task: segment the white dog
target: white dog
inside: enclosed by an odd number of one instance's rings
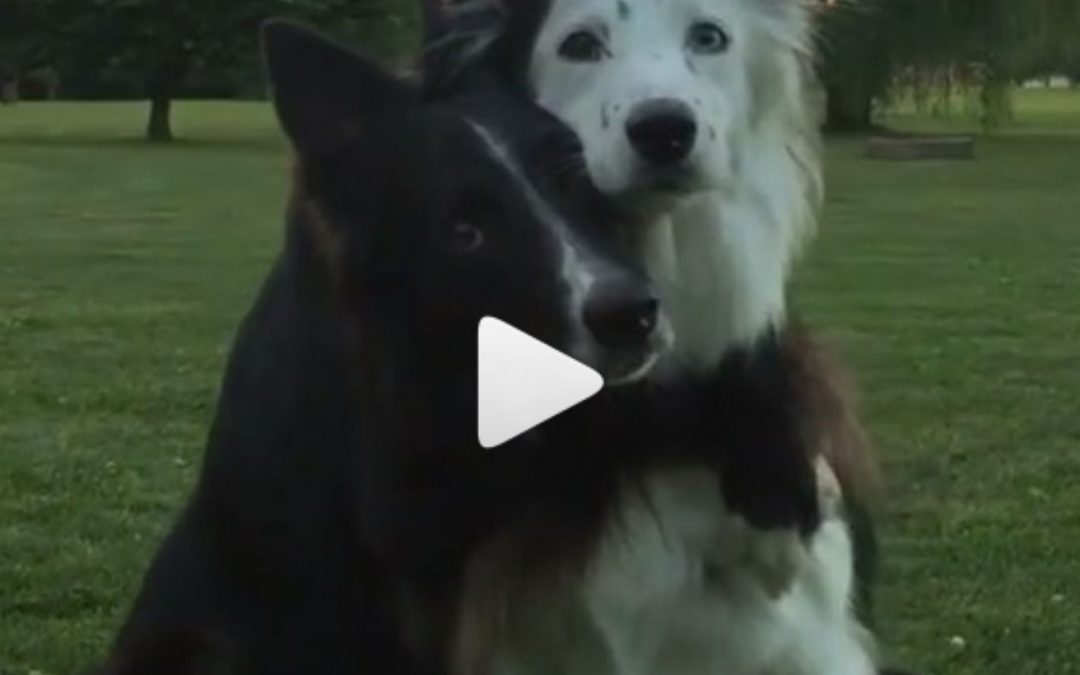
[[[536,38],[529,73],[538,101],[570,125],[582,140],[588,173],[601,190],[622,200],[647,220],[634,240],[673,323],[676,344],[664,374],[713,369],[732,348],[747,346],[785,322],[785,291],[792,263],[813,229],[822,191],[818,129],[809,89],[812,54],[809,4],[800,0],[553,0]],[[805,559],[795,538],[748,531],[739,517],[708,517],[724,510],[708,475],[655,476],[649,494],[652,509],[627,509],[622,536],[597,566],[585,596],[612,660],[609,672],[631,675],[693,673],[724,675],[864,675],[875,672],[868,636],[850,614],[852,551],[844,521],[833,507],[823,509],[828,519],[811,541]],[[831,470],[820,464],[824,502],[837,499]],[[706,591],[712,560],[711,554],[723,558],[716,588]],[[701,541],[723,542],[717,547],[702,550]]]
[[[652,217],[642,232],[641,254],[675,324],[677,366],[698,369],[712,367],[731,347],[748,344],[784,319],[787,274],[801,244],[812,231],[821,191],[819,139],[808,99],[806,76],[811,60],[808,7],[798,0],[554,0],[535,43],[530,73],[539,102],[567,122],[582,139],[589,174],[602,191],[623,198]]]
[[[659,378],[708,371],[733,349],[747,347],[784,325],[786,288],[793,260],[813,230],[822,191],[819,137],[809,89],[812,56],[810,0],[506,0],[508,7],[537,1],[544,9],[526,70],[538,101],[574,129],[583,143],[586,169],[597,186],[639,216],[631,241],[659,290],[674,328],[675,346],[657,370]],[[581,585],[544,594],[533,612],[519,607],[519,627],[498,652],[493,672],[498,675],[864,675],[876,674],[871,639],[852,614],[852,547],[833,470],[822,461],[818,466],[824,524],[804,546],[795,533],[751,530],[742,518],[726,510],[711,470],[684,469],[651,475],[644,491],[628,488],[624,506]]]

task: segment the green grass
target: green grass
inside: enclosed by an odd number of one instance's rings
[[[980,675],[1080,673],[1080,586],[1080,493],[1075,486],[1080,464],[1080,293],[1080,92],[1071,93],[1073,127],[1064,129],[1062,107],[1047,115],[1053,122],[1041,134],[1027,122],[1019,133],[978,139],[977,162],[886,163],[861,159],[859,143],[848,141],[830,146],[830,196],[821,238],[802,274],[799,304],[817,325],[839,332],[862,378],[867,418],[885,461],[890,488],[884,525],[887,562],[881,610],[885,640],[900,663],[924,666],[932,672]]]
[[[821,237],[802,268],[795,302],[814,325],[835,336],[860,372],[866,417],[881,450],[890,486],[882,521],[887,559],[880,601],[883,640],[893,660],[934,673],[966,675],[1061,675],[1080,672],[1080,491],[1074,487],[1080,471],[1080,358],[1080,93],[1023,94],[1020,130],[979,139],[977,162],[900,164],[865,160],[855,139],[836,141],[829,148],[830,196]],[[177,109],[177,132],[189,140],[168,148],[138,144],[145,109],[127,104],[47,104],[0,108],[0,675],[70,674],[100,655],[133,593],[143,567],[193,479],[230,336],[279,242],[288,161],[265,105],[185,103]],[[891,120],[911,128],[963,126],[908,116]]]
[[[1005,135],[1014,136],[1030,135],[1043,136],[1051,135],[1075,137],[1080,135],[1080,124],[1078,120],[1078,89],[1032,89],[1018,92],[1013,98],[1013,111],[1016,119],[1002,131]],[[972,98],[970,94],[952,96],[945,110],[934,111],[932,105],[920,115],[912,100],[900,100],[883,115],[881,121],[887,125],[898,126],[911,131],[979,131],[978,113],[972,108]]]

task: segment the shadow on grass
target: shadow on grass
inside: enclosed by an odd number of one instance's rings
[[[142,137],[116,137],[69,135],[0,135],[0,147],[64,149],[124,148],[160,151],[226,151],[245,152],[258,151],[270,153],[278,153],[288,148],[284,138],[266,136],[245,138],[241,137],[217,138],[178,138],[169,142],[151,142]]]

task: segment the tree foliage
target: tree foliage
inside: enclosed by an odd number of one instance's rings
[[[987,127],[1009,120],[1009,89],[1018,78],[1041,72],[1070,72],[1080,57],[1080,0],[839,0],[822,12],[822,40],[825,80],[834,97],[829,112],[842,122],[868,123],[871,101],[886,101],[891,95],[908,94],[920,103],[943,105],[960,91],[969,94]]]
[[[153,101],[147,136],[155,140],[170,140],[169,105],[191,82],[238,68],[251,79],[258,76],[254,66],[258,23],[270,16],[290,16],[325,25],[339,33],[368,41],[375,54],[389,57],[415,30],[416,18],[412,0],[3,0],[7,17],[16,28],[0,29],[0,58],[22,64],[48,63],[74,81],[91,81],[109,94],[108,82]]]

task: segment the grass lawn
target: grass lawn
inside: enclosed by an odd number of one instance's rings
[[[1066,675],[1080,668],[1080,488],[1080,346],[1080,93],[1023,93],[1018,130],[978,141],[977,162],[900,164],[864,160],[854,138],[829,145],[829,198],[822,235],[801,270],[795,302],[812,323],[837,337],[862,379],[866,417],[880,448],[891,484],[882,519],[887,557],[880,601],[883,641],[896,662],[944,675]],[[165,148],[139,144],[144,108],[125,104],[45,104],[0,108],[0,675],[71,674],[102,653],[150,555],[194,478],[226,348],[279,242],[288,163],[265,105],[186,103],[177,107],[177,133],[190,140]],[[958,124],[900,116],[891,122],[912,128]]]

